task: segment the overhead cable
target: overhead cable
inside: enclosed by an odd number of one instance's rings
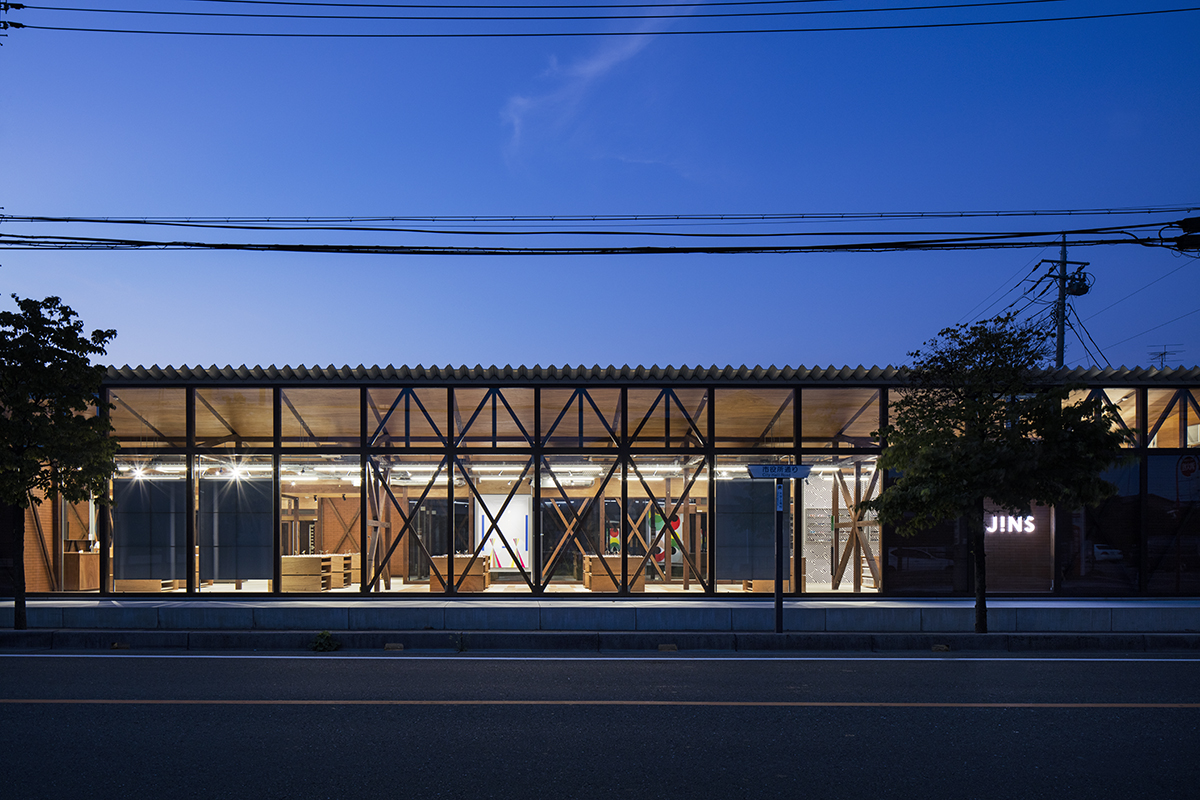
[[[1191,311],[1160,324],[1152,327],[1132,336],[1126,338],[1107,346],[1111,348],[1141,336],[1195,314],[1200,313],[1200,307]]]
[[[1065,2],[1070,0],[990,0],[984,2],[888,7],[816,9],[690,13],[566,15],[474,16],[457,15],[451,16],[413,15],[319,14],[188,11],[153,9],[122,9],[52,6],[22,5],[22,9],[58,12],[183,17],[209,19],[248,19],[382,21],[426,21],[459,22],[465,21],[542,22],[614,20],[639,20],[741,18],[846,14],[872,14],[983,8]]]
[[[971,21],[798,28],[708,29],[676,30],[559,30],[545,31],[399,32],[349,33],[340,32],[174,30],[133,29],[39,25],[6,20],[0,22],[0,26],[9,28],[61,32],[179,36],[300,39],[444,39],[600,37],[742,35],[819,33],[949,29],[1129,18],[1193,12],[1200,11],[1200,6],[1110,13],[1036,18],[979,20]]]

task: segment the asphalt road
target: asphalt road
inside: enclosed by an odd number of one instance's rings
[[[683,653],[636,657],[335,655],[0,655],[0,798],[387,798],[410,797],[515,798],[774,798],[1192,798],[1200,796],[1200,659],[1126,657],[1073,659],[936,657],[706,658]]]

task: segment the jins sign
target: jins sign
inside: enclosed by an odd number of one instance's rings
[[[1035,516],[1019,516],[991,515],[989,523],[985,529],[987,533],[1035,533]]]

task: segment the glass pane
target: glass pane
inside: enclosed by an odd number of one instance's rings
[[[399,591],[444,592],[449,535],[448,510],[449,473],[437,456],[372,456],[368,485],[368,534],[367,565],[368,581],[373,591]],[[463,500],[462,489],[456,486],[456,509],[461,508],[455,530],[465,530],[469,518],[468,503]]]
[[[454,395],[456,406],[455,418],[456,422],[455,429],[459,447],[471,448],[531,446],[533,433],[533,390],[513,389],[455,389]]]
[[[270,389],[238,388],[197,388],[196,393],[196,437],[198,446],[206,448],[267,448],[273,445],[273,393]]]
[[[358,389],[324,388],[302,389],[289,388],[282,391],[281,428],[283,446],[311,446],[356,447],[360,445],[360,410]]]
[[[615,591],[620,579],[619,549],[615,561],[608,555],[610,550],[608,531],[605,527],[605,510],[609,499],[620,497],[620,468],[614,470],[615,458],[550,456],[543,468],[541,484],[542,582],[548,582],[547,591]]]
[[[872,447],[877,445],[870,434],[879,428],[879,391],[872,389],[806,389],[801,391],[802,421],[802,447]]]
[[[543,444],[547,447],[560,448],[600,448],[615,447],[621,431],[620,389],[606,389],[574,390],[570,389],[542,389],[541,394],[541,419]]]
[[[892,532],[884,532],[884,578],[890,594],[927,594],[966,593],[970,591],[972,565],[966,528],[957,521],[946,521],[907,537],[901,537]]]
[[[707,429],[707,391],[700,389],[659,390],[655,389],[630,389],[628,393],[629,401],[629,434],[632,445],[646,447],[670,447],[684,449],[703,447]]]
[[[1149,573],[1148,591],[1155,594],[1190,595],[1200,593],[1200,458],[1195,455],[1169,456],[1149,456],[1148,471],[1148,491],[1146,515],[1147,529],[1147,557]]]
[[[61,502],[62,552],[62,580],[59,588],[64,591],[95,591],[99,589],[99,549],[96,505],[91,500],[78,503]],[[27,544],[26,554],[31,553]]]
[[[219,591],[242,590],[261,592],[270,591],[274,568],[273,505],[273,470],[271,457],[202,457],[197,460],[198,489],[197,528],[199,591]]]
[[[1068,403],[1073,404],[1081,401],[1095,394],[1101,397],[1108,406],[1116,410],[1121,418],[1124,429],[1134,432],[1138,431],[1136,390],[1132,389],[1109,388],[1107,389],[1085,389],[1073,391],[1069,394]],[[1132,442],[1126,446],[1133,447]]]
[[[1148,430],[1150,437],[1149,446],[1153,448],[1189,448],[1200,447],[1200,392],[1184,390],[1168,390],[1150,389],[1148,393]]]
[[[111,420],[114,430],[114,436],[122,441],[122,446],[128,448],[163,447],[186,447],[186,397],[184,389],[134,388],[121,388],[110,390],[110,398],[114,407],[111,411]]]
[[[280,470],[280,496],[282,567],[282,592],[356,591],[359,578],[361,468],[358,456],[288,456],[282,458]]]
[[[788,448],[793,447],[794,421],[793,409],[794,391],[775,389],[717,389],[715,393],[715,409],[716,445],[721,447]]]
[[[810,592],[878,592],[881,587],[883,563],[880,527],[873,513],[859,511],[858,503],[878,496],[881,489],[882,474],[876,469],[876,456],[857,456],[845,458],[805,458],[803,463],[812,464],[810,476],[803,484],[800,513],[801,525],[800,571],[805,575],[801,589]]]
[[[791,456],[759,455],[755,456],[717,456],[715,496],[715,556],[718,591],[753,592],[773,593],[776,561],[775,550],[776,499],[774,479],[750,479],[747,464],[792,464]],[[792,592],[796,565],[793,558],[793,493],[798,482],[788,481],[785,485],[787,505],[783,522],[785,547],[783,592]]]
[[[186,588],[186,462],[183,456],[164,457],[131,457],[118,459],[117,474],[113,479],[112,529],[114,590],[118,592],[161,592]]]
[[[372,447],[385,448],[405,448],[438,447],[446,444],[443,435],[447,419],[447,392],[443,389],[370,389],[368,393],[368,441]]]
[[[706,461],[700,456],[641,456],[633,459],[629,471],[627,494],[629,498],[628,572],[632,580],[646,583],[649,591],[704,591],[704,584],[708,579],[708,470]]]
[[[1058,569],[1063,592],[1085,594],[1125,594],[1137,591],[1140,544],[1139,527],[1139,469],[1137,464],[1128,464],[1106,471],[1102,477],[1118,487],[1117,494],[1093,509],[1078,510],[1072,514],[1070,530],[1056,530],[1059,553]]]
[[[473,455],[461,457],[459,474],[463,479],[463,496],[470,502],[471,512],[462,561],[456,561],[456,583],[460,591],[507,591],[530,592],[535,578],[532,572],[532,459]]]

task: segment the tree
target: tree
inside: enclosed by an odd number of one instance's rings
[[[114,457],[119,443],[108,435],[113,430],[106,416],[88,413],[98,408],[104,368],[90,363],[90,357],[105,354],[105,346],[117,333],[113,330],[95,330],[85,337],[81,319],[55,296],[40,301],[13,296],[19,310],[0,312],[0,503],[14,508],[14,628],[26,628],[24,548],[24,511],[50,497],[60,497],[71,503],[86,500],[90,494],[102,494],[115,468]]]
[[[899,474],[877,498],[862,503],[904,537],[948,519],[962,519],[966,524],[974,566],[976,603],[975,631],[987,633],[984,509],[985,498],[1011,513],[1027,512],[1032,503],[1075,508],[1096,504],[1116,491],[1116,487],[1102,479],[1101,472],[1128,454],[1122,447],[1130,438],[1114,410],[1097,398],[1070,403],[1071,386],[1045,382],[1042,370],[1050,354],[1048,332],[1004,314],[991,320],[945,329],[926,344],[926,352],[912,351],[913,364],[901,373],[904,383],[890,409],[891,423],[874,435],[886,444],[878,466]]]

